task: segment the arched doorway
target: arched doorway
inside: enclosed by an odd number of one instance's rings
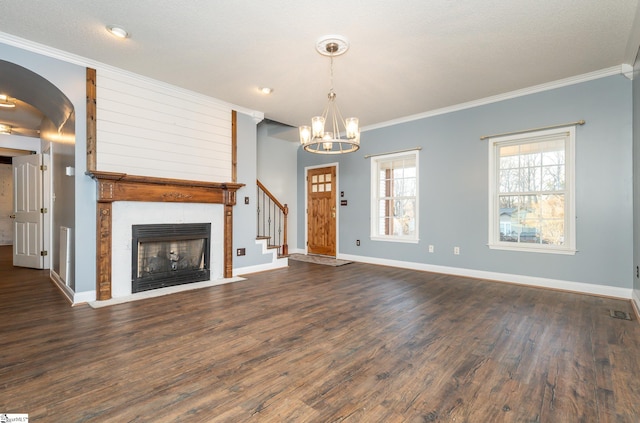
[[[0,122],[11,127],[12,133],[9,138],[5,137],[0,138],[0,156],[4,156],[1,148],[12,147],[15,152],[23,142],[28,148],[21,149],[29,153],[42,153],[52,161],[42,168],[44,193],[51,192],[54,196],[43,195],[42,215],[44,223],[42,229],[43,249],[45,268],[51,268],[55,274],[60,275],[60,227],[74,227],[74,205],[75,200],[74,179],[70,178],[75,164],[75,116],[73,104],[62,91],[45,78],[24,67],[11,62],[0,60],[0,94],[5,95],[10,102],[16,105],[12,108],[0,108]],[[65,204],[64,213],[55,204]],[[36,148],[32,148],[36,139]],[[5,158],[1,163],[7,163]]]

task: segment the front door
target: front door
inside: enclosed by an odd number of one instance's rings
[[[336,166],[309,169],[307,173],[307,195],[308,199],[307,208],[307,250],[309,254],[315,254],[331,256],[336,256]]]
[[[43,241],[42,227],[43,223],[43,201],[41,159],[41,154],[12,157],[13,181],[14,192],[13,197],[14,238],[13,243],[13,265],[15,266],[44,269],[44,260],[41,254]]]

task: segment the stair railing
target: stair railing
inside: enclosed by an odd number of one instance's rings
[[[267,239],[267,248],[278,248],[278,256],[288,256],[287,230],[287,224],[288,208],[287,204],[282,205],[261,182],[257,179],[257,217],[258,239]]]

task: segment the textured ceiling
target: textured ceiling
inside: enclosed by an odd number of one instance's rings
[[[358,0],[295,1],[129,0],[91,1],[71,0],[0,0],[0,31],[127,70],[264,113],[266,118],[295,126],[306,123],[324,107],[329,86],[329,59],[315,52],[316,41],[323,35],[340,34],[351,42],[348,52],[334,60],[334,86],[343,115],[358,116],[363,127],[454,105],[633,62],[640,42],[637,28],[638,0],[406,0],[402,1]],[[107,24],[122,24],[132,36],[120,41],[104,31]],[[257,91],[260,86],[272,87],[275,91],[267,97]]]

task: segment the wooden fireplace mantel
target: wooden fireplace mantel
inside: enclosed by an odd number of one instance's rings
[[[196,203],[212,203],[224,205],[224,278],[232,278],[232,251],[233,207],[236,203],[236,191],[245,184],[230,182],[210,182],[173,179],[139,176],[122,173],[91,171],[88,174],[97,181],[97,281],[96,294],[97,300],[106,300],[111,298],[112,274],[112,202],[118,201],[163,202]]]

